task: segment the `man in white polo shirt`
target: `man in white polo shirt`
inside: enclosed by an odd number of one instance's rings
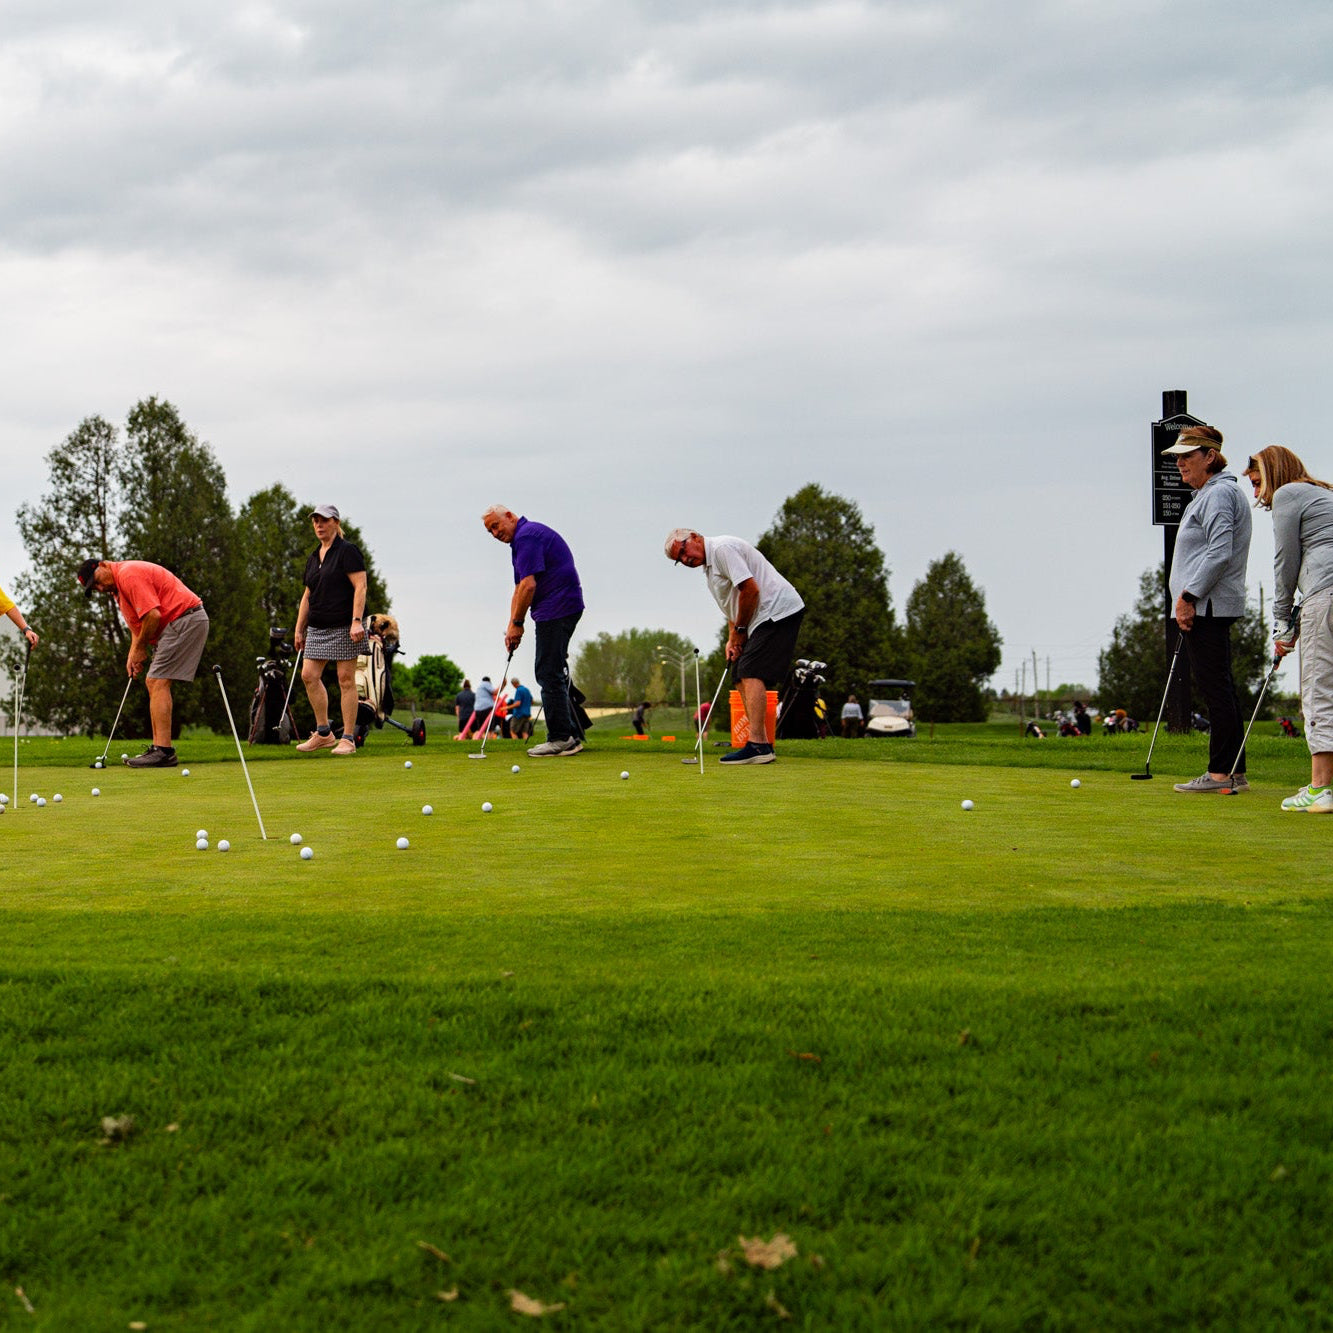
[[[749,725],[749,741],[740,748],[721,757],[722,764],[764,764],[774,762],[773,736],[767,732],[767,688],[778,686],[786,674],[794,653],[805,604],[796,590],[752,544],[731,535],[706,538],[692,529],[678,528],[669,533],[664,546],[666,556],[675,563],[705,569],[709,589],[730,626],[725,656],[732,665],[732,679],[741,696]]]

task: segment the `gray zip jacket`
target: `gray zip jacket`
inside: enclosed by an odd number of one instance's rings
[[[1187,502],[1177,533],[1169,581],[1172,604],[1187,590],[1195,599],[1198,614],[1240,618],[1246,611],[1245,578],[1252,528],[1251,512],[1233,473],[1223,472],[1213,475]]]
[[[1272,511],[1276,549],[1275,569],[1274,623],[1280,631],[1290,624],[1294,595],[1297,586],[1306,598],[1333,585],[1333,492],[1302,482],[1293,482],[1279,488],[1273,495]]]

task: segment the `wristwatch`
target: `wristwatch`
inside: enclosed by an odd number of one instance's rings
[[[516,628],[522,629],[525,628],[525,622],[519,619],[511,620],[511,625]]]

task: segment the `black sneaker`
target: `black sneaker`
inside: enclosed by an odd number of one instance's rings
[[[151,745],[141,754],[125,760],[126,766],[134,768],[163,767],[175,767],[178,763],[178,758],[174,747],[161,748],[155,745]]]
[[[728,765],[755,764],[765,764],[774,762],[775,754],[772,745],[747,742],[744,746],[720,757],[719,762]]]

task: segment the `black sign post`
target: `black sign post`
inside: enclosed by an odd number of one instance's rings
[[[1179,522],[1192,492],[1181,480],[1173,456],[1163,456],[1162,451],[1172,445],[1183,428],[1208,424],[1186,412],[1186,390],[1163,391],[1162,419],[1152,423],[1152,522],[1164,528],[1164,568],[1169,576]],[[1187,657],[1183,650],[1166,699],[1166,721],[1169,732],[1188,732],[1192,726],[1192,698]],[[1173,605],[1168,585],[1165,600],[1166,661],[1170,663],[1180,632],[1173,617]]]

